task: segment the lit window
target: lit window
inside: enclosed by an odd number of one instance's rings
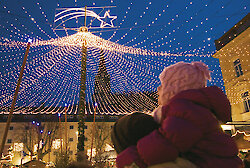
[[[59,149],[63,143],[63,139],[55,139],[52,143],[52,149]]]
[[[249,112],[250,106],[250,102],[249,95],[248,91],[242,94],[243,103],[245,111],[245,112]]]
[[[239,59],[238,59],[234,61],[234,66],[237,78],[238,77],[240,76],[243,75],[243,73],[240,61]]]
[[[19,151],[17,152],[23,151],[24,146],[23,143],[14,143],[14,151]]]

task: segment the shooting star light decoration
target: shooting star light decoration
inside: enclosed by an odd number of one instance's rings
[[[110,10],[105,11],[104,16],[102,17],[95,13],[94,11],[88,10],[85,11],[85,8],[58,8],[57,11],[60,11],[55,15],[54,24],[54,30],[62,30],[61,26],[62,28],[63,26],[63,30],[66,29],[79,29],[77,28],[67,28],[65,25],[66,22],[70,20],[79,18],[80,17],[84,17],[86,16],[93,17],[101,22],[99,27],[91,27],[94,28],[113,28],[115,27],[113,23],[114,20],[117,19],[117,16],[111,16],[110,14]]]

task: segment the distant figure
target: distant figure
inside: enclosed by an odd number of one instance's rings
[[[201,168],[240,168],[244,166],[241,160],[237,155],[238,151],[236,144],[232,138],[224,132],[220,126],[220,122],[224,123],[231,120],[231,107],[228,99],[221,89],[216,86],[207,87],[207,82],[210,78],[210,72],[205,64],[201,62],[196,62],[188,63],[180,62],[165,68],[159,77],[162,84],[158,88],[158,102],[160,106],[154,111],[154,119],[161,124],[161,127],[143,139],[137,146],[140,147],[142,144],[149,147],[140,151],[140,154],[147,164],[151,165],[156,162],[169,161],[173,160],[179,156],[187,159],[196,165]],[[151,157],[146,153],[153,148],[156,153],[161,153],[160,156]],[[155,141],[151,141],[147,145],[143,142],[148,142],[147,139],[154,139],[151,137],[155,137]],[[163,141],[168,142],[163,146],[157,145]]]
[[[119,168],[146,168],[150,166],[144,162],[139,153],[143,148],[147,148],[147,146],[141,145],[138,149],[138,142],[144,137],[148,135],[153,131],[158,129],[159,125],[154,119],[151,115],[136,112],[132,114],[124,116],[117,121],[114,126],[111,133],[111,138],[115,149],[118,154],[116,161],[116,166]],[[155,164],[152,168],[195,168],[197,167],[190,162],[182,158],[178,158],[172,162]],[[153,157],[161,155],[161,153],[155,153],[153,148],[147,151],[147,155],[149,155]],[[154,139],[149,139],[149,141],[154,141]],[[166,143],[163,140],[162,143]]]

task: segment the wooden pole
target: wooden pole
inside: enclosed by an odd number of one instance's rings
[[[91,146],[91,150],[90,159],[90,163],[92,161],[92,157],[93,145],[95,133],[95,121],[96,109],[96,105],[95,103],[94,112],[93,125],[92,137]]]
[[[87,17],[86,13],[87,9],[87,6],[85,4],[85,22],[84,26],[86,27],[86,21]]]
[[[37,137],[37,145],[38,143],[37,150],[37,160],[41,159],[40,158],[40,138],[41,140],[40,135],[40,127],[39,129],[40,123],[38,122],[36,123]]]
[[[28,41],[27,46],[24,58],[21,69],[18,80],[16,88],[14,95],[14,97],[12,101],[11,107],[8,117],[5,129],[2,140],[0,151],[0,159],[2,156],[2,152],[3,154],[4,147],[8,133],[9,128],[13,114],[14,108],[15,108],[15,104],[17,99],[18,93],[20,86],[24,70],[28,54],[30,48],[31,42],[29,42]]]
[[[68,130],[67,121],[67,106],[65,106],[65,152],[67,153],[68,137],[67,128]]]
[[[60,142],[60,147],[61,145],[60,149],[61,155],[62,153],[62,147],[63,149],[62,145],[63,147],[62,142],[62,133],[61,124],[61,120],[60,115],[62,114],[58,113],[59,121],[59,128]]]
[[[85,134],[85,115],[86,103],[85,99],[86,93],[86,71],[87,53],[87,47],[86,40],[84,39],[82,47],[81,67],[81,71],[80,90],[79,96],[78,111],[78,141],[77,145],[78,153],[77,161],[81,161],[82,156],[84,156],[84,151],[85,137],[84,132]]]

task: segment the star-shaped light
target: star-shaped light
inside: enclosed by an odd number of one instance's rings
[[[103,17],[98,17],[97,19],[102,22],[101,23],[100,27],[102,28],[108,25],[108,26],[113,27],[114,27],[113,22],[113,20],[117,19],[117,16],[110,16],[109,11],[106,11]]]

